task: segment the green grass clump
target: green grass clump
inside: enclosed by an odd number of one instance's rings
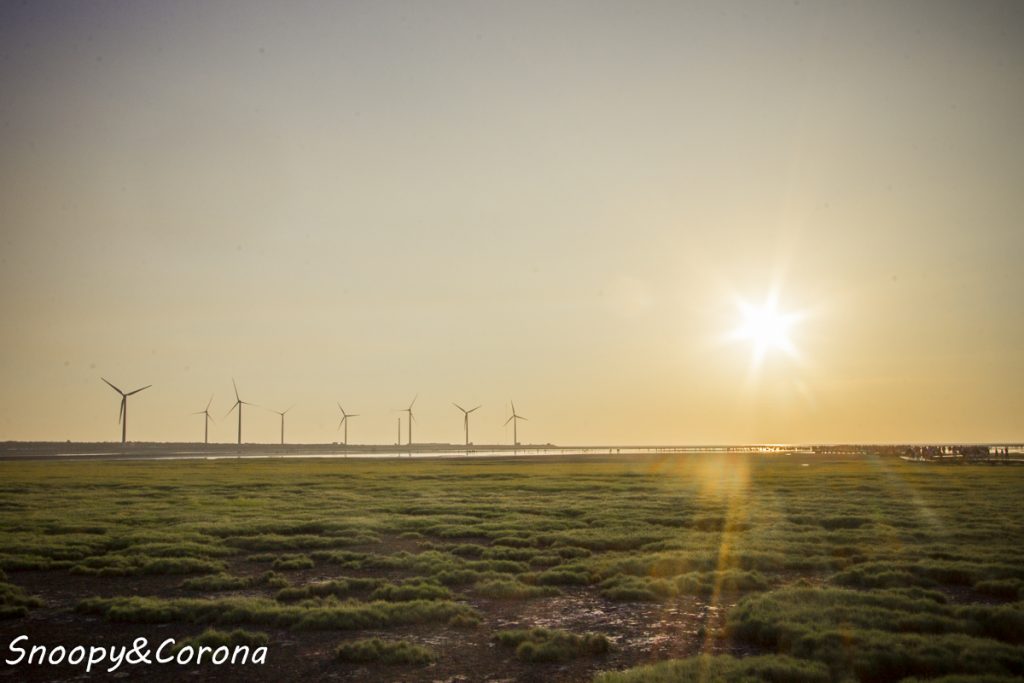
[[[284,577],[272,571],[268,571],[259,575],[246,577],[232,575],[224,573],[190,578],[182,582],[181,587],[186,590],[201,591],[221,591],[246,589],[258,586],[265,586],[273,588],[283,588],[289,583]]]
[[[430,649],[407,641],[387,641],[376,638],[343,643],[336,649],[336,655],[338,659],[345,662],[360,663],[379,663],[393,665],[403,664],[414,665],[426,665],[433,661],[435,656]]]
[[[352,592],[372,590],[380,586],[383,582],[378,579],[356,578],[343,578],[341,579],[312,583],[299,587],[285,587],[276,594],[275,599],[280,602],[293,602],[306,599],[331,596],[340,598],[349,596]]]
[[[592,583],[592,578],[589,572],[580,569],[560,568],[554,568],[542,572],[534,576],[532,580],[539,585],[573,585],[584,586]]]
[[[721,593],[732,593],[765,590],[768,586],[768,580],[759,572],[734,569],[717,572],[694,572],[680,576],[675,579],[675,587],[680,594],[709,595],[717,591]]]
[[[309,556],[302,554],[291,554],[289,555],[282,555],[275,558],[272,563],[272,567],[277,570],[289,571],[313,568],[316,564]]]
[[[470,561],[465,564],[467,568],[480,572],[492,572],[508,574],[519,574],[529,572],[529,567],[527,563],[519,561],[490,559],[486,560]]]
[[[331,550],[331,551],[320,550],[309,553],[309,556],[316,560],[338,565],[346,568],[355,569],[362,569],[364,565],[372,566],[371,558],[372,554],[359,552]]]
[[[342,536],[260,534],[251,536],[231,536],[222,540],[227,546],[253,551],[303,550],[308,549],[323,549],[345,547],[369,540],[376,541],[376,538],[366,538]]]
[[[178,557],[158,557],[115,555],[108,555],[88,558],[84,561],[71,567],[70,572],[78,574],[101,576],[130,576],[134,575],[223,573],[226,568],[224,562],[202,558]]]
[[[233,555],[236,551],[232,548],[227,548],[215,543],[203,543],[185,540],[180,541],[151,541],[131,544],[121,551],[153,557],[223,557]]]
[[[552,586],[539,586],[529,585],[515,579],[499,578],[480,581],[474,585],[474,590],[481,596],[494,599],[507,600],[519,600],[551,596],[560,594],[560,591]]]
[[[831,683],[829,669],[820,662],[802,660],[780,655],[766,655],[737,658],[726,655],[701,655],[679,660],[671,660],[618,672],[603,672],[594,679],[594,683],[678,683],[704,681],[719,683]]]
[[[26,616],[31,608],[42,606],[42,601],[37,597],[28,595],[22,588],[16,585],[1,581],[5,577],[0,577],[0,618],[16,618]]]
[[[205,646],[214,649],[224,646],[231,648],[238,646],[248,646],[253,648],[267,645],[269,641],[267,634],[262,632],[252,632],[241,629],[236,629],[230,632],[220,631],[213,629],[205,629],[200,635],[178,642],[174,650],[179,650],[187,646],[195,648]]]
[[[673,582],[666,579],[660,579],[627,575],[617,575],[603,581],[600,585],[602,595],[611,600],[637,602],[657,602],[677,595],[677,590]]]
[[[895,591],[860,591],[841,589],[790,588],[746,597],[728,614],[727,633],[743,641],[790,655],[824,662],[836,678],[851,676],[867,681],[894,681],[905,677],[968,674],[1024,675],[1024,648],[1017,646],[1024,641],[1024,611],[1014,606],[952,605]]]
[[[692,572],[672,578],[656,578],[636,576],[629,574],[619,574],[606,579],[600,584],[602,595],[612,600],[623,601],[655,602],[681,595],[710,595],[716,592],[724,594],[763,590],[768,587],[768,582],[760,572],[734,569],[717,572]]]
[[[465,543],[447,547],[447,552],[461,557],[472,558],[480,558],[488,548],[479,544]]]
[[[448,625],[455,628],[475,628],[481,625],[484,622],[478,614],[461,613],[453,616],[448,620]]]
[[[866,588],[881,588],[915,586],[928,587],[939,585],[970,586],[993,581],[1018,581],[1024,584],[1024,568],[997,562],[981,563],[947,559],[924,559],[914,562],[873,561],[852,566],[832,576],[830,582],[839,585]]]
[[[80,613],[100,615],[113,622],[142,623],[162,623],[257,624],[301,630],[344,630],[387,627],[395,625],[437,622],[444,623],[458,615],[478,616],[476,611],[463,604],[441,600],[418,600],[406,602],[350,602],[317,606],[287,606],[270,600],[251,598],[189,599],[129,598],[90,598],[79,603],[76,609]]]
[[[514,647],[517,658],[527,662],[562,662],[581,657],[602,654],[608,651],[610,644],[606,636],[595,633],[587,633],[581,636],[562,630],[539,628],[498,631],[495,636],[495,641],[503,646]]]
[[[451,597],[451,592],[448,588],[435,583],[423,581],[412,581],[402,584],[387,584],[379,586],[370,596],[370,600],[401,601],[424,600],[443,600]]]

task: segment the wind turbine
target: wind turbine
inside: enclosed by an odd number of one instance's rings
[[[412,401],[407,409],[403,409],[399,412],[407,412],[409,417],[408,424],[408,445],[411,446],[412,444],[412,425],[414,420],[413,411],[412,409],[418,397],[418,393]]]
[[[126,415],[127,397],[138,393],[147,388],[153,385],[147,385],[143,387],[127,393],[124,392],[107,380],[101,377],[102,380],[118,393],[122,396],[119,413],[119,422],[122,426],[122,447],[126,442],[126,425],[127,419]]]
[[[237,389],[237,385],[232,377],[232,382],[236,398],[236,402],[225,416],[226,417],[237,408],[238,412],[238,445],[242,445],[242,405],[256,405],[241,400]]]
[[[270,411],[280,415],[281,419],[281,445],[284,445],[284,416],[295,406],[293,405],[283,412],[281,411],[272,410]]]
[[[481,406],[479,405],[473,409],[467,410],[460,406],[459,404],[453,403],[454,406],[464,413],[464,420],[465,442],[466,446],[469,446],[469,414],[479,409]]]
[[[212,403],[213,395],[211,397],[206,408],[202,411],[198,411],[191,414],[196,415],[204,415],[204,444],[208,444],[208,426],[212,418],[209,413],[209,408]]]
[[[515,409],[514,402],[510,402],[512,409],[512,415],[506,421],[505,426],[510,422],[513,422],[514,434],[514,445],[519,445],[517,434],[517,429],[518,420],[527,420],[527,418],[518,415]]]
[[[347,414],[344,410],[339,401],[337,404],[342,416],[339,422],[338,429],[344,426],[344,437],[343,444],[347,446],[347,431],[348,419],[350,418],[360,416],[357,414]]]

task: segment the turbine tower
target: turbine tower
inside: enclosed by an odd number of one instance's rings
[[[212,418],[209,413],[209,408],[212,403],[213,395],[211,397],[206,408],[202,411],[198,411],[193,413],[193,415],[204,415],[204,444],[208,444],[208,426],[210,421],[212,421]]]
[[[342,416],[338,425],[338,429],[341,429],[344,425],[343,444],[347,446],[347,433],[348,419],[359,416],[358,414],[347,414],[339,402],[337,404]]]
[[[236,398],[236,402],[225,416],[226,417],[237,408],[238,412],[238,445],[242,445],[242,405],[256,405],[241,400],[237,389],[237,385],[232,377],[232,382]]]
[[[126,425],[127,419],[126,415],[127,397],[140,392],[153,385],[147,385],[143,387],[127,393],[124,392],[107,380],[101,377],[101,379],[119,394],[122,396],[119,413],[119,422],[122,427],[122,435],[121,442],[123,447],[126,442]]]
[[[517,425],[519,420],[526,420],[528,419],[517,414],[515,409],[514,402],[510,402],[512,409],[512,415],[506,421],[505,426],[510,422],[513,422],[514,436],[514,445],[518,446],[519,444],[517,434]]]
[[[464,414],[464,421],[465,443],[466,447],[470,445],[469,436],[469,414],[477,410],[482,406],[479,405],[474,408],[467,410],[460,406],[459,404],[454,403],[452,404]]]
[[[412,425],[414,421],[414,417],[412,408],[418,397],[418,393],[412,401],[407,409],[404,409],[399,412],[407,412],[409,420],[408,421],[408,444],[411,448],[412,442]]]
[[[280,428],[281,436],[281,445],[284,445],[284,416],[295,406],[293,405],[283,412],[274,410],[270,411],[279,415],[281,419],[281,430]]]

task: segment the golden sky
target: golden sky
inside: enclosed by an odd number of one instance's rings
[[[213,394],[211,440],[234,440],[232,376],[248,401],[289,413],[290,441],[337,440],[337,400],[354,413],[351,442],[392,443],[398,413],[418,392],[416,441],[461,441],[462,416],[450,403],[484,405],[472,418],[474,442],[511,441],[508,400],[525,416],[519,440],[565,444],[810,442],[1019,441],[1024,438],[1024,9],[1020,2],[773,3],[755,2],[399,2],[331,3],[37,2],[0,4],[0,315],[0,439],[116,440],[118,398],[99,377],[127,389],[154,385],[129,401],[129,439],[190,441],[202,436],[201,410]],[[744,305],[756,308],[772,297],[792,325],[754,361],[757,339],[736,339]],[[265,409],[246,411],[246,441],[276,440],[279,418]]]

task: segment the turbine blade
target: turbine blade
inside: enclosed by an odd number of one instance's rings
[[[409,409],[411,409],[415,403],[418,398],[418,393],[417,393],[412,401],[409,406]]]
[[[514,401],[510,401],[511,406],[513,415],[517,414],[516,413],[516,410],[514,405]]]
[[[215,420],[211,417],[207,411],[206,415],[207,419],[211,422],[214,422],[215,424]]]
[[[508,418],[504,424],[505,425],[506,425],[513,420],[515,416],[513,415]]]
[[[471,413],[479,409],[483,405],[479,405],[468,411],[467,412],[467,413]]]
[[[126,407],[126,397],[122,395],[122,400],[120,406],[119,413],[118,424],[121,424],[125,411]]]
[[[214,396],[212,393],[211,396],[208,402],[206,409],[208,411],[212,403],[212,401]]]
[[[236,400],[240,400],[240,397],[237,389],[237,385],[234,379],[235,378],[232,378],[232,382],[234,390],[236,396]]]
[[[135,390],[126,394],[126,396],[128,396],[136,394],[146,389],[151,387],[153,385],[147,385],[143,387]]]
[[[458,404],[453,402],[452,405],[454,406],[461,411],[465,413],[466,412],[464,408],[463,408]]]
[[[110,382],[104,378],[101,377],[102,381],[103,381],[116,391],[123,396],[125,394],[122,391]]]
[[[231,408],[225,416],[225,418],[231,414],[238,407],[241,402],[240,401],[236,401],[236,402]]]
[[[526,421],[529,421],[527,420],[529,419],[522,416],[518,416],[517,414],[516,418],[519,419]]]

